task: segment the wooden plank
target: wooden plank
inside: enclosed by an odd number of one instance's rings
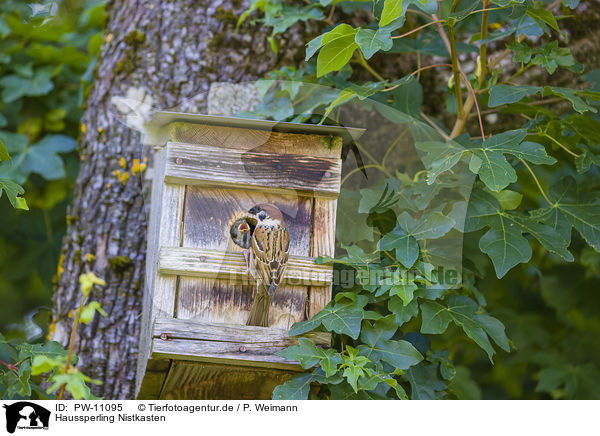
[[[270,191],[284,193],[292,190],[316,196],[336,198],[340,189],[341,159],[317,157],[295,154],[265,153],[250,151],[243,152],[238,150],[201,145],[173,143],[168,143],[165,182],[193,185],[204,185],[238,187],[262,191],[267,185]]]
[[[312,215],[312,199],[298,195],[286,196],[270,193],[251,192],[221,188],[205,187],[189,187],[186,195],[185,222],[183,237],[183,247],[210,249],[226,252],[242,252],[240,248],[232,242],[229,233],[230,226],[239,214],[260,203],[271,203],[276,205],[283,213],[286,226],[290,234],[290,254],[297,256],[308,256],[309,252]],[[220,279],[210,278],[193,278],[181,276],[179,286],[177,312],[177,318],[194,319],[201,321],[245,324],[249,315],[256,286],[253,282],[243,286]],[[289,328],[293,323],[304,319],[304,310],[308,287],[302,285],[284,284],[275,292],[270,311],[270,327]]]
[[[151,337],[158,338],[165,335],[172,339],[184,339],[196,341],[227,342],[243,343],[251,345],[263,344],[269,346],[284,348],[298,344],[298,337],[289,335],[287,330],[275,328],[229,324],[198,322],[190,320],[167,318],[159,318],[155,321]],[[330,346],[331,334],[326,332],[309,332],[299,336],[310,339],[318,346]]]
[[[341,155],[342,138],[328,135],[288,133],[276,132],[269,130],[254,129],[179,122],[171,123],[170,140],[174,142],[189,143],[237,149],[245,151],[264,152],[293,153],[311,155],[317,157],[332,157],[337,158]]]
[[[185,186],[181,185],[165,184],[163,194],[160,212],[161,216],[160,226],[159,247],[181,245],[182,231],[182,224],[184,207],[185,191]],[[174,316],[175,308],[175,298],[177,282],[177,276],[165,275],[159,273],[155,281],[153,299],[153,320],[157,317]]]
[[[176,361],[171,368],[165,381],[160,399],[167,400],[265,400],[271,399],[273,389],[289,379],[294,373],[289,371],[230,365],[224,366],[215,364],[180,361]]]
[[[218,363],[225,365],[241,365],[274,368],[279,368],[300,371],[299,362],[289,361],[275,354],[276,352],[298,343],[298,337],[289,336],[286,330],[282,329],[240,325],[198,322],[189,320],[158,318],[155,323],[153,333],[152,357],[156,359],[165,359],[188,360]],[[331,335],[325,332],[310,332],[300,336],[310,339],[318,346],[330,347]]]
[[[272,368],[302,371],[301,365],[290,362],[274,353],[283,349],[282,347],[262,344],[249,344],[241,342],[227,342],[193,341],[182,339],[175,339],[166,341],[154,337],[151,358],[168,358],[176,360],[186,360],[216,363],[223,365],[238,365],[256,367]]]
[[[166,162],[166,150],[162,149],[156,151],[150,162],[154,164],[152,171],[157,175],[152,181],[150,202],[145,204],[145,211],[148,215],[149,224],[147,234],[146,261],[144,284],[144,292],[142,302],[142,316],[136,376],[136,394],[140,389],[150,354],[151,342],[151,328],[153,317],[157,315],[154,307],[154,291],[157,279],[158,270],[158,255],[160,239],[160,225],[162,218],[162,207],[165,188],[163,181]]]
[[[335,233],[337,202],[336,200],[330,200],[315,198],[314,202],[313,217],[313,226],[311,238],[311,242],[310,255],[314,257],[321,256],[334,256],[335,248]],[[332,284],[322,286],[310,286],[309,291],[308,318],[311,318],[325,307],[326,304],[331,300],[332,292]]]
[[[256,283],[247,269],[244,257],[241,253],[182,247],[160,247],[158,271],[163,275],[169,274],[194,277],[213,278],[220,278],[230,283],[252,285]],[[332,265],[320,265],[315,263],[315,258],[300,256],[290,256],[284,278],[283,283],[298,285],[329,286],[332,281]]]

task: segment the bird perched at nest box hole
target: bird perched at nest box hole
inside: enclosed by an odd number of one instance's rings
[[[275,206],[271,204],[259,204],[248,210],[248,215],[235,221],[230,230],[231,237],[234,242],[245,250],[249,250],[249,257],[245,254],[247,265],[252,276],[257,282],[257,292],[248,318],[247,325],[268,326],[269,311],[272,296],[280,284],[287,265],[290,239],[281,211]]]

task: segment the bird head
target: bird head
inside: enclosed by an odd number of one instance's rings
[[[248,213],[254,215],[259,222],[264,220],[271,219],[276,220],[282,222],[284,221],[283,216],[281,212],[278,207],[272,204],[267,203],[263,204],[259,204],[254,206],[248,210]]]
[[[230,227],[229,231],[231,239],[234,243],[242,248],[246,249],[250,248],[252,234],[254,230],[255,224],[249,217],[243,217],[234,221]]]

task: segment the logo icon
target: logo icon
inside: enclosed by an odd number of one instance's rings
[[[48,429],[49,421],[51,412],[45,408],[37,404],[25,401],[21,401],[8,405],[4,405],[6,416],[6,428],[9,433],[14,433],[16,428],[23,429]]]

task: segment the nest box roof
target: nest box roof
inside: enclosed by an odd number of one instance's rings
[[[144,125],[144,144],[160,145],[160,133],[163,128],[174,122],[182,122],[252,129],[256,129],[280,132],[292,133],[328,135],[338,136],[343,138],[344,143],[358,139],[366,130],[361,128],[296,123],[253,119],[215,115],[200,114],[164,111],[156,111],[153,115],[150,121]]]

